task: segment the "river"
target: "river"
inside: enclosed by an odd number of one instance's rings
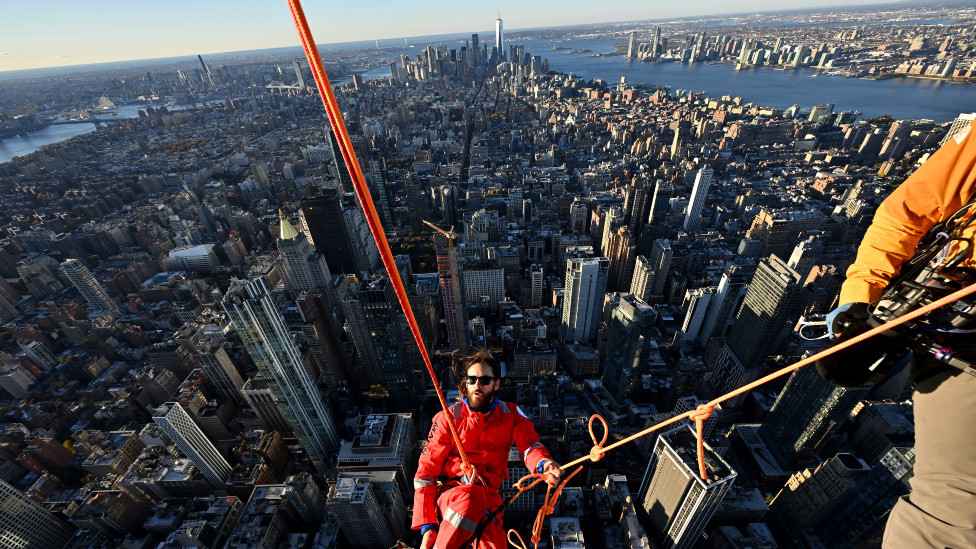
[[[589,39],[561,42],[545,39],[517,42],[525,45],[525,52],[549,59],[550,69],[590,80],[598,78],[615,85],[625,75],[628,83],[669,86],[673,90],[705,91],[712,96],[733,95],[766,106],[787,108],[796,103],[805,108],[833,102],[836,110],[859,110],[865,118],[888,114],[897,119],[931,119],[938,122],[951,121],[961,113],[976,111],[976,84],[958,84],[927,79],[899,78],[872,80],[826,75],[814,69],[776,70],[769,68],[735,70],[732,64],[645,63],[626,60],[623,56],[591,57],[595,54],[608,54],[616,51],[613,45],[624,40]],[[374,69],[364,74],[365,78],[387,77],[391,73],[388,66]],[[401,52],[414,57],[423,50],[419,43],[416,48],[407,48],[395,53],[397,60]],[[569,51],[588,48],[590,52],[573,54]],[[565,48],[553,51],[554,46]],[[447,47],[458,47],[449,42]]]
[[[712,96],[732,95],[765,106],[787,108],[794,104],[807,108],[833,102],[836,111],[859,110],[865,118],[888,114],[897,119],[930,119],[940,122],[952,120],[961,113],[976,111],[976,84],[958,84],[928,79],[896,78],[879,81],[826,75],[814,69],[779,70],[762,68],[737,70],[730,64],[644,63],[626,60],[623,56],[593,57],[594,54],[608,54],[616,51],[612,45],[622,40],[582,39],[561,42],[548,39],[536,39],[511,43],[525,44],[525,52],[548,58],[551,70],[567,73],[589,80],[598,78],[610,84],[618,83],[623,75],[628,83],[669,86],[673,90],[703,91]],[[60,141],[95,130],[92,124],[53,125],[29,134],[0,141],[0,163],[31,153],[43,145]],[[399,46],[397,51],[386,51],[381,55],[399,60],[400,53],[414,57],[421,53],[425,44],[419,43],[413,48]],[[133,118],[146,105],[128,105],[117,109],[117,118]],[[380,66],[365,73],[364,78],[382,78],[390,75],[389,66]],[[463,41],[441,41],[452,48],[463,46]],[[579,49],[590,49],[587,53],[568,53]],[[492,36],[482,34],[482,38],[490,40]],[[172,109],[186,106],[168,106]]]
[[[29,154],[48,144],[55,143],[80,135],[91,132],[96,129],[95,125],[90,123],[79,123],[75,124],[55,124],[36,131],[28,132],[26,136],[17,136],[0,140],[0,163],[7,162],[15,157]],[[95,116],[100,120],[106,121],[137,118],[139,110],[145,110],[150,107],[160,107],[164,105],[141,104],[135,105],[125,105],[113,110],[114,116]],[[205,104],[199,101],[191,105],[165,105],[170,110],[178,110]],[[206,104],[224,101],[222,100],[209,100]]]

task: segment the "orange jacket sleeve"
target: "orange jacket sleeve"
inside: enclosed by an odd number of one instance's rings
[[[421,453],[414,481],[414,498],[412,528],[416,529],[425,524],[438,523],[436,503],[438,492],[437,479],[442,473],[445,461],[453,447],[453,443],[449,428],[445,423],[449,418],[442,411],[437,413],[433,419],[427,445]]]
[[[914,255],[916,246],[923,235],[933,226],[967,203],[976,189],[976,119],[968,127],[952,138],[882,202],[859,248],[856,259],[847,272],[847,278],[841,289],[839,303],[873,302],[879,298],[888,282],[899,273],[902,263]]]

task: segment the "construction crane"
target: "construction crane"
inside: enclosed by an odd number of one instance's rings
[[[425,224],[447,239],[448,257],[450,265],[454,301],[455,305],[455,321],[461,316],[463,304],[460,293],[460,289],[454,243],[457,238],[453,225],[450,230],[446,231],[434,224],[426,220],[421,220]],[[467,352],[467,346],[466,327],[462,325],[458,326],[460,333],[460,350],[463,354]]]

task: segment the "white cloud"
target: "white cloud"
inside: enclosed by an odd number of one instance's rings
[[[8,52],[0,52],[0,56],[7,55],[10,53]]]

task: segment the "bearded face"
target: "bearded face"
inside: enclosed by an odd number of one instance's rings
[[[496,376],[491,366],[481,363],[476,363],[469,367],[467,371],[467,375],[464,381],[464,392],[469,404],[472,408],[481,409],[490,405],[493,401],[500,382]],[[490,381],[486,384],[483,384],[484,381]]]

